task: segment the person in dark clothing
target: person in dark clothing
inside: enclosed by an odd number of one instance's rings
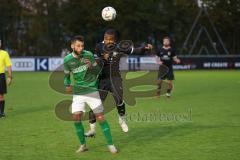
[[[99,86],[100,98],[101,98],[103,102],[106,98],[108,94],[108,92],[111,92],[114,98],[116,106],[118,111],[119,119],[119,123],[121,127],[123,132],[128,132],[128,127],[126,123],[125,115],[126,113],[125,104],[123,98],[123,91],[122,80],[119,68],[119,64],[121,56],[125,54],[139,54],[143,53],[147,50],[152,49],[152,45],[148,44],[143,47],[135,48],[133,46],[122,49],[124,50],[118,49],[120,50],[115,50],[112,52],[108,52],[104,49],[107,45],[112,44],[113,45],[117,43],[117,35],[116,30],[112,29],[108,29],[104,34],[104,38],[103,42],[97,44],[95,49],[95,53],[94,53],[97,58],[103,62],[103,67],[101,76],[99,78],[100,81]],[[89,114],[90,130],[84,135],[88,137],[95,136],[95,125],[96,119],[93,113],[90,110]]]
[[[157,94],[158,98],[160,96],[161,88],[161,87],[163,80],[167,79],[167,82],[168,86],[166,95],[169,99],[171,95],[171,91],[173,87],[174,74],[173,71],[173,64],[174,62],[178,64],[181,62],[179,58],[176,55],[175,51],[171,46],[171,42],[169,37],[164,37],[163,40],[163,45],[161,48],[157,49],[157,55],[159,59],[159,64],[160,64],[159,68],[158,77],[158,89]],[[168,72],[164,75],[161,74],[161,66],[163,66],[163,65],[168,68]]]

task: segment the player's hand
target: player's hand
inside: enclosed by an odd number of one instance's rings
[[[145,49],[150,50],[154,47],[150,44],[147,44],[145,47]]]
[[[108,61],[109,57],[109,53],[104,53],[103,56],[104,59]]]
[[[72,92],[72,87],[71,86],[67,86],[66,88],[66,92],[69,94],[73,93]]]
[[[91,69],[92,68],[92,64],[90,60],[88,59],[84,59],[84,63],[87,64],[88,68]]]
[[[164,63],[159,59],[157,59],[156,62],[157,64],[162,65]]]
[[[175,61],[177,64],[181,63],[181,60],[180,59],[176,59]]]
[[[7,80],[7,85],[10,86],[12,82],[12,77],[8,77]]]

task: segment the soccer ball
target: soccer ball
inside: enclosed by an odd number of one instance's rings
[[[115,19],[117,14],[115,9],[113,7],[107,6],[109,7],[105,7],[102,11],[102,18],[106,21],[111,21]]]

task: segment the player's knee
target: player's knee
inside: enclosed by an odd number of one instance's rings
[[[100,122],[105,120],[104,115],[102,114],[96,114],[96,118],[98,122],[99,121]]]
[[[4,95],[1,95],[0,93],[0,101],[3,101],[4,99]]]
[[[77,112],[79,113],[74,113],[72,117],[74,121],[78,122],[81,121],[81,112]]]
[[[159,85],[163,84],[162,83],[162,80],[158,80],[157,83]]]
[[[171,86],[173,85],[172,81],[167,81],[168,85]]]

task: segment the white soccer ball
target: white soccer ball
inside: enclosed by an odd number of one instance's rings
[[[107,6],[109,7],[105,7],[102,11],[102,18],[106,21],[111,21],[115,19],[117,14],[115,9],[113,7]]]

